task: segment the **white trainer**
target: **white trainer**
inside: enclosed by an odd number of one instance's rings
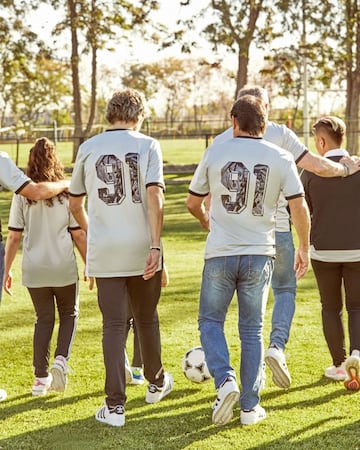
[[[67,365],[66,358],[58,354],[55,359],[53,364],[50,370],[52,377],[51,390],[58,392],[64,392],[66,388],[68,380],[67,379],[67,374],[69,370]]]
[[[124,352],[125,354],[125,380],[126,384],[132,384],[133,380],[133,376],[131,367],[129,361],[127,353],[125,348]]]
[[[347,373],[345,367],[345,363],[343,363],[339,366],[332,366],[328,367],[325,371],[325,376],[335,381],[344,381],[347,377]]]
[[[52,377],[51,373],[46,377],[36,377],[32,386],[32,395],[35,396],[39,396],[46,395],[51,386],[52,381]]]
[[[227,377],[217,390],[217,397],[212,406],[213,411],[212,418],[213,423],[217,426],[221,426],[226,424],[232,419],[233,415],[233,409],[235,405],[239,399],[240,393],[238,385],[236,381],[233,377]]]
[[[0,401],[4,401],[7,397],[7,393],[4,389],[0,389]]]
[[[125,422],[125,411],[123,405],[119,405],[109,408],[106,404],[98,410],[95,415],[96,420],[103,423],[107,424],[111,426],[115,426],[119,427],[124,426]]]
[[[241,410],[240,419],[241,424],[244,425],[253,425],[266,418],[266,413],[264,409],[258,404],[253,409],[249,410]]]
[[[147,390],[145,399],[146,403],[150,403],[150,404],[159,402],[160,401],[173,390],[174,381],[172,377],[169,373],[165,372],[164,377],[164,381],[163,386],[160,387],[154,384],[149,384]]]
[[[273,377],[272,378],[274,383],[279,387],[284,389],[288,389],[291,384],[291,378],[290,373],[287,366],[285,356],[283,351],[274,346],[268,348],[265,354],[265,361],[268,366],[272,372]]]

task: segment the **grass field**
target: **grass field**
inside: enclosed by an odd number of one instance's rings
[[[206,147],[206,142],[205,138],[200,138],[196,139],[162,139],[160,142],[163,153],[164,164],[191,164],[198,163]],[[6,151],[14,161],[18,161],[18,165],[21,167],[26,167],[29,151],[32,145],[31,143],[21,143],[18,148],[15,141],[8,143],[0,143],[0,151]],[[60,142],[57,143],[57,149],[59,156],[65,167],[71,167],[72,151],[72,142]]]
[[[210,450],[227,449],[268,449],[351,450],[360,449],[360,424],[359,409],[360,393],[347,392],[341,382],[331,382],[323,376],[324,369],[332,363],[322,333],[319,301],[312,271],[298,285],[297,309],[293,324],[291,338],[286,351],[293,382],[288,392],[274,386],[268,369],[266,386],[262,393],[262,404],[268,415],[266,420],[254,426],[242,427],[239,421],[239,408],[235,409],[234,419],[225,427],[215,428],[211,422],[211,406],[216,394],[212,381],[198,385],[187,380],[181,372],[181,360],[188,349],[199,344],[197,325],[198,294],[200,284],[205,234],[185,209],[187,185],[168,185],[163,241],[171,285],[164,289],[159,307],[164,365],[175,378],[174,391],[159,404],[147,405],[144,401],[146,386],[129,386],[127,390],[126,424],[121,430],[95,422],[94,413],[103,401],[104,374],[101,345],[101,317],[97,307],[96,292],[88,291],[85,283],[81,282],[80,320],[70,362],[72,370],[67,391],[63,394],[50,394],[43,398],[31,397],[32,373],[32,339],[34,312],[26,289],[21,285],[20,254],[16,260],[14,275],[14,296],[10,298],[4,294],[0,312],[1,331],[0,336],[0,387],[8,391],[8,399],[0,405],[0,449],[62,449],[77,450],[122,448],[135,450],[152,449],[176,450],[185,449]],[[235,300],[230,308],[226,328],[232,362],[238,373],[239,361],[239,345],[237,333],[237,308]],[[0,192],[1,217],[7,219],[11,193]],[[271,297],[268,306],[264,334],[265,344],[268,344],[272,303]],[[132,355],[132,339],[128,339],[128,354]],[[2,227],[6,231],[6,219]]]

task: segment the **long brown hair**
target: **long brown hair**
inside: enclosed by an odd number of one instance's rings
[[[65,179],[65,174],[63,165],[59,159],[57,154],[55,145],[52,141],[45,137],[43,137],[36,140],[34,145],[30,150],[26,173],[34,182],[52,182]],[[53,199],[44,200],[48,206],[53,206]],[[57,196],[61,204],[62,202],[62,197],[68,196],[64,193],[62,193]],[[30,204],[37,203],[34,201],[29,201]]]

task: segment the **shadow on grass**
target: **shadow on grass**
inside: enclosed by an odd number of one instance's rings
[[[334,417],[322,420],[294,432],[285,434],[281,438],[270,441],[265,444],[249,447],[248,450],[297,450],[301,449],[334,450],[338,450],[344,448],[351,450],[360,450],[360,420],[346,426],[334,427],[330,430],[329,430],[304,438],[299,437],[329,422],[334,424],[338,418],[335,415]],[[339,441],[339,436],[341,437]]]
[[[23,427],[19,426],[19,433],[14,436],[0,440],[0,449],[72,449],[76,450],[89,449],[129,448],[133,450],[154,449],[182,449],[194,443],[199,442],[227,428],[239,427],[238,421],[234,421],[226,427],[216,428],[211,423],[211,406],[214,396],[204,397],[199,408],[199,399],[191,400],[191,394],[198,389],[174,391],[169,399],[157,404],[144,406],[144,399],[137,398],[128,402],[126,406],[126,424],[124,428],[111,427],[97,422],[94,417],[95,411],[89,411],[89,417],[80,420],[75,417],[69,417],[67,422],[54,426],[46,426],[39,422],[39,428],[34,431],[20,432]],[[98,392],[86,395],[56,400],[53,396],[28,400],[29,396],[20,396],[13,399],[14,402],[23,399],[25,403],[14,405],[2,405],[0,420],[15,414],[20,414],[27,410],[42,408],[48,410],[64,406],[98,394]]]

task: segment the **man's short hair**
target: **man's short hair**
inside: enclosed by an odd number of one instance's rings
[[[324,132],[340,147],[344,139],[346,131],[346,126],[343,120],[335,116],[325,116],[327,117],[322,117],[315,122],[313,126],[313,130],[315,133],[320,130]]]
[[[234,117],[237,122],[240,129],[252,136],[262,136],[265,132],[267,121],[267,111],[265,103],[261,98],[251,95],[242,95],[234,104],[231,110],[231,116]]]
[[[259,86],[251,86],[247,85],[245,86],[239,90],[238,95],[238,99],[242,96],[247,95],[251,95],[259,98],[262,99],[265,104],[269,105],[269,98],[268,93],[266,89]]]
[[[127,88],[123,90],[115,92],[107,104],[106,119],[111,125],[118,121],[125,122],[137,122],[148,116],[149,111],[146,100],[143,94],[133,89]]]

